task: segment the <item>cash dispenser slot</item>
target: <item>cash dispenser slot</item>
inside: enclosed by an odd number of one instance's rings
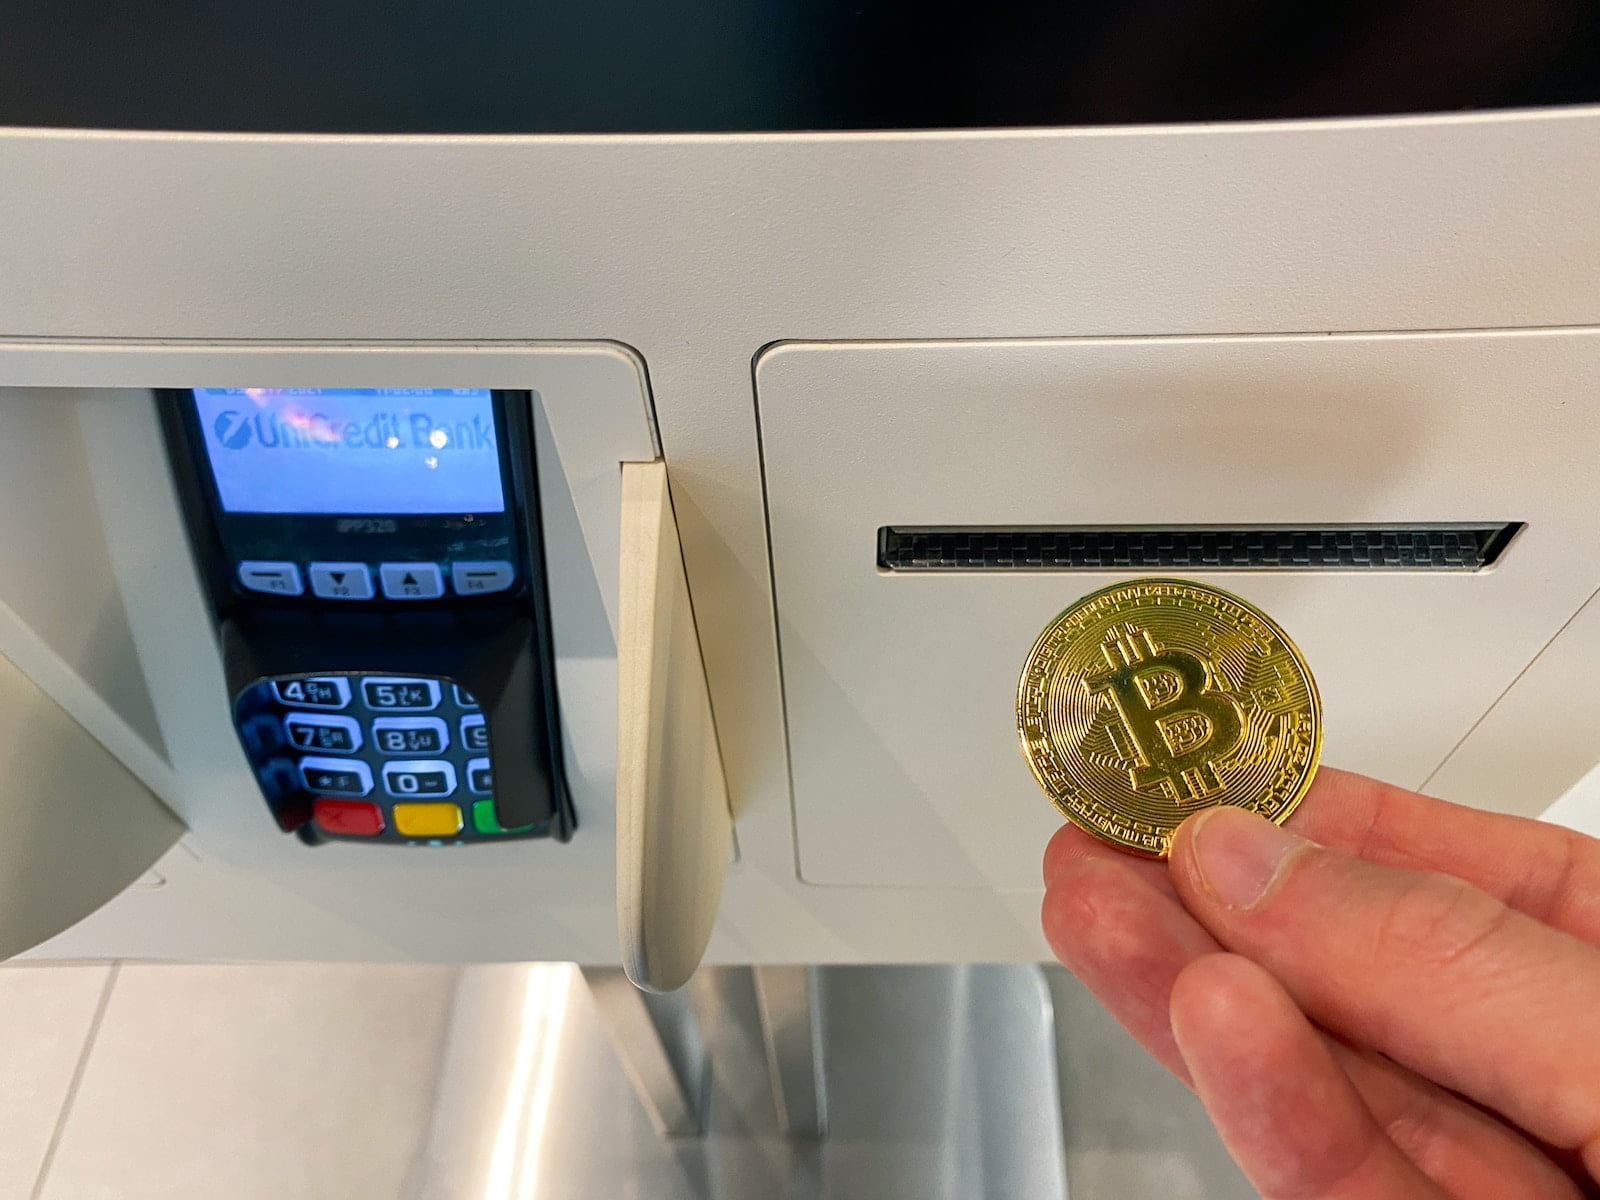
[[[1465,523],[1218,526],[885,526],[878,529],[877,564],[888,572],[1181,570],[1192,571],[1382,571],[1481,572],[1496,563],[1525,525],[1520,522]]]

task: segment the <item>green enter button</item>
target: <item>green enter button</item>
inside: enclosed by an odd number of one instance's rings
[[[497,821],[492,800],[479,800],[472,804],[472,819],[476,833],[488,835],[525,833],[533,828],[531,824],[520,827],[508,829],[501,826]]]

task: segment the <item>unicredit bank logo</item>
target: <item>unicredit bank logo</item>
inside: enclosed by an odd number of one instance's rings
[[[236,450],[244,448],[250,442],[252,434],[250,421],[232,409],[219,413],[213,424],[213,431],[218,442],[226,448]]]
[[[262,450],[420,450],[430,452],[457,450],[494,451],[495,445],[493,420],[481,414],[458,420],[438,420],[425,411],[381,412],[356,420],[317,414],[283,414],[273,411],[251,413],[230,409],[218,413],[212,424],[213,436],[221,448],[242,450],[254,443]]]

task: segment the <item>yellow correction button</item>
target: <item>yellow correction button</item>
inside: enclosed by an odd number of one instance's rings
[[[392,812],[394,829],[403,836],[432,838],[453,837],[463,829],[463,819],[461,809],[454,803],[399,803],[394,805]]]

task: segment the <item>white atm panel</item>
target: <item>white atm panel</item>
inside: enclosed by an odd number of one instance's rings
[[[159,723],[159,743],[109,747],[135,768],[152,759],[161,831],[172,831],[146,855],[141,870],[187,826],[180,848],[156,865],[166,885],[129,891],[38,950],[46,957],[445,959],[468,961],[570,957],[601,961],[616,954],[614,858],[615,689],[621,463],[658,458],[640,361],[622,346],[594,343],[455,346],[185,345],[64,351],[55,345],[0,346],[0,377],[39,387],[38,401],[76,414],[87,468],[85,498],[105,536],[107,562],[126,611],[125,653],[136,661]],[[552,588],[552,612],[569,781],[578,803],[580,832],[571,843],[385,850],[351,845],[306,846],[280,832],[265,811],[231,726],[217,643],[210,630],[167,466],[150,389],[197,380],[228,386],[452,386],[452,380],[535,393],[531,414]],[[39,678],[35,704],[77,704],[82,688],[60,672]],[[50,796],[33,787],[21,796],[44,819]],[[80,787],[86,803],[105,791]]]
[[[759,359],[756,374],[801,875],[810,884],[1036,889],[1040,850],[1059,818],[1023,766],[1012,721],[1018,670],[1036,634],[1074,598],[1130,574],[1077,571],[884,572],[876,562],[881,526],[1189,525],[1527,523],[1497,564],[1479,573],[1358,570],[1183,572],[1237,592],[1275,616],[1308,655],[1326,703],[1325,761],[1418,787],[1600,584],[1600,481],[1592,467],[1600,430],[1591,390],[1600,373],[1600,332],[1573,330],[1495,333],[776,345]],[[1555,794],[1525,797],[1523,811],[1538,812]]]

